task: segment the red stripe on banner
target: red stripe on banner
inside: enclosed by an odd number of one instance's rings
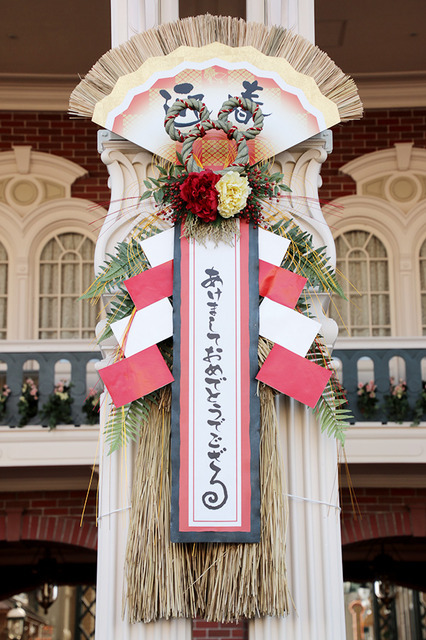
[[[172,382],[173,377],[158,347],[155,345],[134,355],[99,370],[99,374],[110,394],[115,407],[119,407],[138,399]]]
[[[300,402],[313,408],[317,403],[332,373],[331,371],[276,344],[275,344],[255,378],[280,392],[291,397]]]
[[[307,279],[299,275],[280,267],[271,264],[259,259],[259,294],[285,306],[293,309],[296,305],[302,291],[307,281]]]
[[[249,323],[250,319],[249,306],[249,224],[241,220],[240,227],[240,278],[241,334],[241,451],[242,510],[240,531],[250,531],[251,525],[251,467],[250,428],[250,334]]]
[[[149,269],[125,281],[124,283],[138,311],[166,297],[172,296],[173,292],[173,261],[171,260],[160,265]]]
[[[181,323],[180,340],[180,458],[179,481],[180,490],[179,493],[179,530],[188,530],[188,495],[189,485],[188,468],[189,464],[188,459],[188,450],[189,442],[188,438],[189,416],[189,357],[190,353],[189,336],[189,315],[190,311],[189,304],[189,257],[190,245],[186,237],[181,237],[180,248],[181,253],[180,260],[181,293],[180,316]]]

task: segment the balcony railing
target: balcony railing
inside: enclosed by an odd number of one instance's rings
[[[82,408],[90,388],[97,384],[98,376],[95,370],[95,363],[103,357],[93,344],[86,341],[65,342],[53,341],[44,341],[0,342],[0,385],[7,384],[11,391],[5,406],[5,413],[0,419],[0,424],[15,427],[19,425],[20,419],[18,405],[23,383],[26,378],[31,378],[36,382],[38,389],[38,414],[29,420],[28,424],[47,426],[41,420],[40,411],[52,392],[56,383],[63,379],[71,385],[71,396],[74,400],[70,408],[74,426],[85,424],[86,418]],[[101,390],[99,383],[96,388]]]
[[[349,406],[354,416],[356,422],[373,422],[386,423],[390,421],[387,415],[385,407],[385,396],[389,394],[390,386],[390,377],[394,378],[396,384],[402,379],[407,385],[407,398],[410,409],[404,421],[413,421],[415,405],[422,392],[422,384],[426,379],[426,338],[371,338],[341,339],[337,343],[333,353],[339,377],[346,391]],[[365,417],[358,407],[358,383],[363,384],[373,379],[377,389],[377,409],[373,417]],[[424,413],[420,420],[425,420]]]
[[[389,392],[389,382],[391,375],[397,381],[402,377],[407,383],[407,399],[412,411],[422,391],[422,381],[426,380],[426,339],[412,338],[365,338],[339,340],[333,353],[339,375],[346,392],[349,406],[356,422],[389,422],[384,409],[385,397]],[[16,427],[20,420],[18,405],[23,381],[28,377],[36,379],[39,392],[39,411],[52,392],[56,382],[63,378],[71,383],[73,425],[85,424],[85,415],[82,409],[89,389],[99,381],[93,365],[103,357],[93,344],[86,341],[65,342],[57,341],[27,341],[16,343],[4,341],[0,345],[0,385],[7,383],[11,390],[6,405],[6,412],[0,420],[0,424]],[[378,409],[372,418],[366,418],[358,408],[358,383],[373,380],[377,386]],[[42,424],[39,414],[30,420],[29,424]],[[407,416],[407,421],[412,421],[412,413]]]

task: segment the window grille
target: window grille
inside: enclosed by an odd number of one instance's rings
[[[78,586],[76,592],[76,619],[75,640],[93,640],[95,636],[96,595],[96,588],[93,584],[89,586]]]
[[[337,267],[338,279],[348,300],[343,300],[337,296],[332,296],[332,302],[330,306],[330,316],[335,319],[339,327],[341,336],[386,336],[391,335],[390,295],[388,258],[385,246],[374,234],[360,230],[354,230],[343,233],[336,239]]]
[[[98,310],[86,301],[78,300],[82,293],[86,290],[93,280],[93,266],[95,245],[88,237],[77,233],[65,233],[57,235],[47,242],[41,253],[39,268],[39,318],[38,339],[84,339],[93,337]]]
[[[420,274],[421,303],[422,332],[423,335],[426,335],[426,239],[421,246],[419,260]]]
[[[3,245],[0,242],[0,339],[6,339],[7,335],[7,305],[8,283],[8,258],[7,253]]]

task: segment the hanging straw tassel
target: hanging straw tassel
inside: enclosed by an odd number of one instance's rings
[[[117,81],[121,76],[134,72],[150,57],[166,55],[183,45],[198,47],[214,42],[220,42],[232,47],[251,46],[269,56],[285,58],[295,70],[312,77],[323,95],[333,101],[338,108],[341,122],[362,117],[362,106],[355,83],[331,60],[327,54],[301,36],[278,26],[268,27],[262,24],[247,23],[242,19],[218,16],[212,16],[207,14],[183,19],[176,22],[165,24],[136,35],[126,42],[104,54],[75,89],[70,98],[69,110],[73,115],[92,117],[96,103],[111,93]]]
[[[289,597],[286,578],[285,561],[286,511],[283,495],[280,454],[273,390],[261,385],[260,392],[261,414],[260,465],[261,499],[261,540],[259,544],[176,544],[170,542],[170,510],[171,488],[170,459],[170,393],[164,390],[161,408],[153,405],[148,422],[143,425],[137,457],[133,490],[131,519],[126,554],[125,572],[126,580],[126,601],[123,606],[130,622],[150,622],[160,618],[181,617],[202,617],[207,620],[225,622],[262,615],[283,616],[288,610]]]
[[[127,585],[127,600],[125,604],[130,622],[142,621],[147,622],[161,618],[189,616],[194,609],[192,584],[193,580],[187,564],[188,551],[183,544],[170,544],[170,503],[171,499],[170,468],[170,391],[166,390],[162,392],[162,400],[160,407],[152,405],[149,418],[142,426],[134,478],[131,517],[126,554],[125,573]]]

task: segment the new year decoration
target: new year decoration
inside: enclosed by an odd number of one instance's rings
[[[104,293],[114,294],[101,340],[114,335],[118,344],[115,361],[99,371],[112,401],[105,436],[113,451],[127,438],[139,439],[126,563],[126,608],[130,622],[185,616],[225,621],[258,615],[283,615],[290,607],[285,570],[285,512],[274,400],[277,390],[313,408],[323,430],[343,441],[348,414],[321,335],[321,325],[309,313],[309,296],[321,291],[342,294],[323,249],[315,249],[310,236],[297,225],[287,204],[288,189],[281,173],[272,171],[272,156],[341,121],[362,115],[355,85],[319,49],[283,29],[252,25],[235,19],[198,16],[140,34],[104,56],[74,91],[69,108],[75,115],[92,116],[95,122],[151,152],[157,157],[157,173],[145,181],[138,224],[127,239],[120,243],[84,296],[96,300]]]

